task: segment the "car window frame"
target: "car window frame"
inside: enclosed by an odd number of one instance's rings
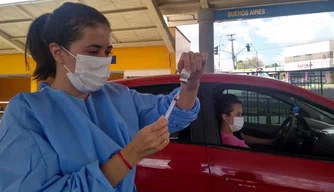
[[[334,162],[334,158],[323,157],[310,155],[298,154],[286,152],[282,152],[270,150],[237,147],[235,146],[223,145],[221,141],[217,120],[215,120],[215,123],[211,122],[209,117],[215,116],[214,105],[213,97],[219,92],[220,92],[228,87],[233,87],[233,89],[237,89],[234,86],[238,87],[239,89],[242,87],[246,88],[246,90],[250,91],[257,92],[257,89],[267,89],[272,94],[268,94],[269,96],[278,92],[281,94],[285,94],[288,97],[293,97],[297,100],[307,101],[313,105],[313,102],[294,94],[288,93],[283,90],[279,90],[274,88],[270,88],[257,85],[247,85],[234,83],[212,82],[207,82],[202,85],[203,89],[201,91],[207,95],[210,95],[210,99],[203,99],[204,103],[202,103],[203,107],[203,111],[206,115],[203,118],[203,123],[205,123],[202,127],[207,127],[206,131],[206,138],[207,147],[214,148],[218,148],[228,150],[239,150],[247,152],[253,152],[273,155],[278,156],[283,156],[297,158],[301,159],[323,161],[330,162]],[[261,94],[266,94],[264,91],[260,91]],[[317,107],[322,108],[318,104]],[[274,98],[279,99],[279,98],[272,96]],[[222,88],[218,88],[219,85]]]
[[[228,88],[230,89],[225,89],[221,90],[223,91],[222,93],[226,91],[226,90],[241,91],[245,91],[249,92],[260,95],[267,97],[271,97],[270,98],[283,103],[286,105],[289,105],[290,108],[294,105],[290,103],[287,103],[281,99],[280,98],[276,98],[270,95],[258,92],[256,92],[252,90],[243,90],[235,88]],[[277,124],[272,124],[274,123],[269,124],[265,123],[266,124],[263,124],[258,121],[258,123],[248,122],[248,121],[246,122],[245,120],[245,123],[254,124],[258,124],[264,126],[280,126]],[[245,106],[243,112],[243,116],[246,120],[245,116],[246,117],[245,115],[244,115],[247,110],[245,110]],[[289,116],[290,114],[288,113],[285,118]],[[243,105],[245,104],[242,100]],[[285,121],[283,120],[281,123],[282,123]],[[246,119],[248,120],[250,119],[248,118]],[[229,93],[228,91],[227,95]],[[233,94],[235,93],[230,93]],[[248,108],[248,103],[247,106]],[[237,94],[236,96],[238,96]]]

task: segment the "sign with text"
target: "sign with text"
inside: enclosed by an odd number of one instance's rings
[[[320,59],[308,61],[302,61],[298,62],[286,63],[285,64],[284,70],[289,71],[299,70],[312,69],[327,68],[332,67],[333,59],[329,58],[325,58],[327,59]]]
[[[329,12],[334,11],[334,0],[330,0],[328,1],[311,2],[303,3],[286,4],[278,5],[273,5],[249,8],[245,8],[228,10],[219,10],[215,11],[216,22],[217,21],[237,20],[244,19],[248,19],[263,18],[283,16],[294,15],[305,14],[325,12]]]
[[[116,55],[112,56],[112,59],[110,64],[116,64],[116,56],[114,56]]]

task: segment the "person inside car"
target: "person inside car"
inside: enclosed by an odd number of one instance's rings
[[[247,147],[252,144],[272,145],[274,139],[263,139],[251,136],[241,133],[243,140],[237,138],[233,133],[240,131],[244,125],[243,110],[242,103],[236,95],[230,94],[223,94],[218,97],[216,105],[216,110],[218,117],[218,122],[220,127],[221,139],[223,144],[228,145],[242,147]]]
[[[51,78],[55,79],[52,84],[46,83],[37,93],[21,93],[10,100],[0,124],[0,191],[30,192],[35,191],[56,192],[132,192],[136,191],[134,180],[136,172],[135,166],[144,158],[161,150],[168,145],[170,133],[176,132],[186,127],[197,118],[200,106],[197,96],[201,77],[204,72],[208,57],[208,53],[183,53],[177,69],[190,68],[192,73],[186,84],[182,83],[181,89],[176,89],[168,95],[141,94],[122,85],[106,82],[110,75],[111,52],[112,48],[110,23],[106,17],[95,9],[86,5],[75,3],[65,3],[51,13],[43,14],[32,22],[27,35],[26,54],[26,62],[29,58],[27,51],[36,62],[35,77],[38,81],[47,81]],[[181,90],[175,107],[168,120],[164,116],[175,95]]]

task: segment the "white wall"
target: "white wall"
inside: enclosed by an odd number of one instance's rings
[[[301,55],[303,55],[317,53],[332,51],[334,50],[334,41],[330,40],[331,41],[325,41],[307,44],[305,44],[294,46],[288,47],[284,49],[284,57],[291,57]]]
[[[334,51],[334,41],[332,40],[330,40],[330,51]]]

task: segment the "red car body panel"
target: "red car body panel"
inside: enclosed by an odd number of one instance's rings
[[[234,149],[222,147],[202,146],[172,143],[162,151],[142,161],[137,167],[136,183],[139,192],[156,191],[162,192],[166,191],[182,191],[201,192],[206,191],[223,192],[276,192],[280,191],[295,192],[317,191],[328,192],[334,191],[334,163],[318,160],[314,160],[278,155]],[[224,74],[204,74],[202,78],[201,82],[218,82],[232,84],[245,84],[255,86],[267,87],[294,94],[334,110],[334,101],[320,95],[282,81],[252,76]],[[179,75],[168,75],[166,76],[159,76],[115,81],[130,87],[158,85],[174,83],[179,83]]]
[[[208,147],[208,156],[212,177],[212,184],[215,192],[228,191],[238,191],[275,192],[282,191],[286,192],[311,191],[325,191],[329,192],[334,191],[334,164],[332,163],[321,161],[316,161],[275,155],[241,151],[242,150],[233,150],[226,148],[212,148]]]
[[[210,175],[205,146],[183,145],[185,144],[170,143],[164,150],[150,157],[145,159],[137,165],[136,183],[138,192],[156,191],[157,192],[192,191],[211,191]]]

